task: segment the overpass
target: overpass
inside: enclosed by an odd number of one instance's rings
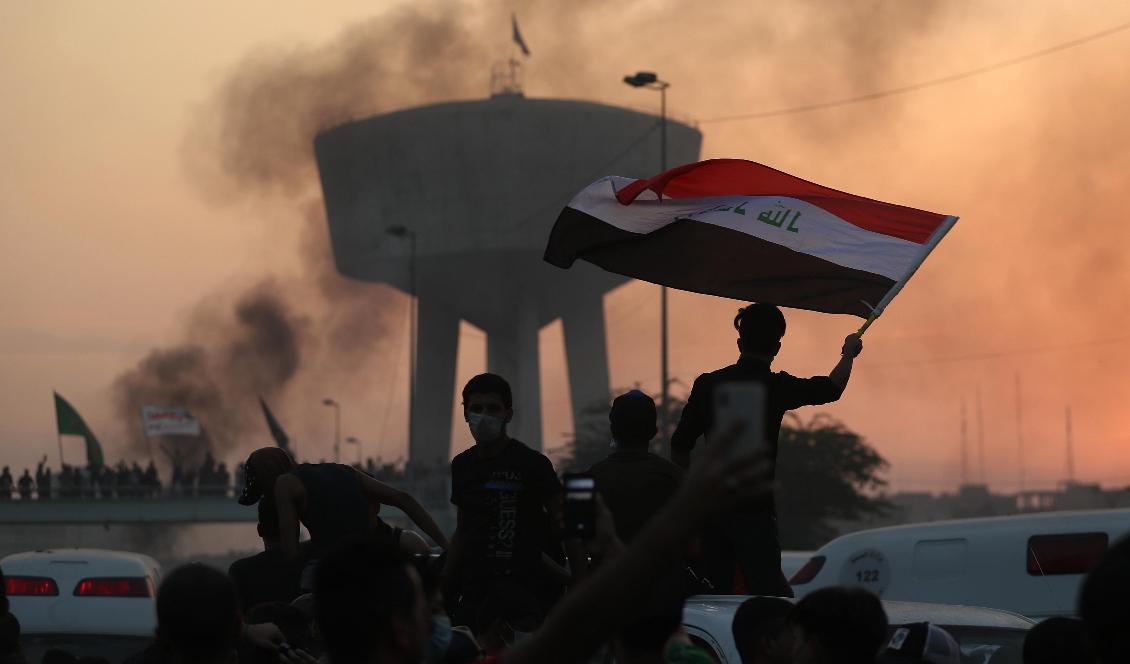
[[[152,496],[87,495],[62,497],[45,500],[0,500],[0,526],[35,525],[120,525],[153,524],[165,525],[227,523],[256,523],[258,509],[237,504],[234,490],[218,487],[211,491],[191,492],[166,491]],[[454,512],[447,500],[447,482],[397,482],[397,487],[416,497],[444,529],[450,531],[454,526]],[[381,517],[400,525],[408,520],[400,510],[386,506],[381,509]]]

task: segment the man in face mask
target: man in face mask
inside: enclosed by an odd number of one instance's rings
[[[479,626],[483,607],[495,604],[502,598],[539,609],[546,599],[538,590],[546,585],[546,575],[553,567],[543,554],[552,529],[559,525],[562,506],[562,487],[548,458],[507,435],[507,424],[514,414],[510,385],[500,376],[484,373],[471,379],[462,391],[464,414],[475,444],[452,459],[452,503],[458,507],[457,525],[445,571],[445,594],[455,606],[455,624]]]

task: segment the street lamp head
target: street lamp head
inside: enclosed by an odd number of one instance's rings
[[[332,399],[328,398],[324,398],[322,404],[328,406],[336,406],[337,402]]]
[[[648,85],[657,83],[658,79],[657,74],[653,72],[640,71],[633,75],[625,76],[623,79],[625,83],[634,87],[642,87]]]
[[[386,233],[392,236],[400,238],[408,237],[414,234],[404,225],[399,224],[391,226],[386,229]]]

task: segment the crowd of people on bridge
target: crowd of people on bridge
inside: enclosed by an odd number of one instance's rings
[[[519,407],[505,378],[489,373],[473,377],[461,390],[464,415],[474,444],[450,462],[450,499],[458,511],[454,532],[446,534],[414,496],[357,468],[334,463],[298,464],[281,448],[258,449],[246,459],[238,502],[256,509],[263,551],[234,563],[226,573],[196,563],[180,567],[165,577],[157,596],[158,627],[155,641],[134,662],[265,662],[507,664],[608,660],[630,664],[706,664],[714,655],[682,629],[684,602],[696,593],[753,595],[741,604],[730,628],[742,662],[749,664],[874,664],[878,662],[963,663],[962,654],[946,630],[927,623],[903,626],[894,635],[879,597],[859,587],[825,587],[796,601],[781,571],[773,493],[775,443],[785,411],[840,398],[862,345],[857,335],[848,337],[830,374],[802,379],[769,370],[785,332],[785,319],[774,306],[750,305],[737,318],[738,363],[697,379],[673,439],[671,461],[648,451],[657,429],[655,400],[637,390],[616,397],[609,410],[610,453],[588,473],[595,485],[591,529],[581,538],[565,527],[578,517],[565,503],[569,496],[546,456],[508,435],[507,425]],[[984,662],[1130,662],[1130,543],[1115,545],[1082,588],[1080,620],[1047,621],[1031,631],[1023,653],[1002,647]],[[760,382],[767,393],[762,446],[747,444],[743,421],[720,425],[713,418],[713,392],[731,380]],[[383,506],[399,508],[431,542],[383,521]],[[707,442],[691,463],[690,451],[702,435]]]
[[[165,450],[169,456],[171,472],[167,484],[163,483],[157,466],[151,458],[144,467],[136,460],[131,463],[121,460],[113,467],[102,466],[62,464],[59,470],[52,471],[45,456],[37,465],[34,474],[26,467],[20,475],[15,475],[9,465],[0,469],[0,501],[17,500],[26,501],[94,498],[101,499],[140,499],[167,496],[230,496],[243,485],[243,463],[238,464],[232,472],[224,461],[217,462],[210,452],[205,452],[203,460],[197,464],[186,461],[186,455],[178,450]],[[383,463],[378,459],[368,458],[365,463],[353,466],[382,481],[396,483],[431,479],[438,474],[431,466],[416,464],[409,471],[398,464]]]

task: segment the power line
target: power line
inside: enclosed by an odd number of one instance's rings
[[[1122,24],[1066,42],[970,70],[895,88],[840,99],[766,111],[703,119],[698,120],[699,124],[717,123],[784,116],[827,109],[886,98],[959,81],[1013,66],[1069,49],[1130,29],[1130,21]]]
[[[868,369],[889,367],[912,366],[999,358],[1055,352],[1095,346],[1125,343],[1130,340],[1130,336],[1091,340],[1068,344],[1042,346],[1009,350],[993,351],[971,354],[946,357],[879,363],[868,365]]]

